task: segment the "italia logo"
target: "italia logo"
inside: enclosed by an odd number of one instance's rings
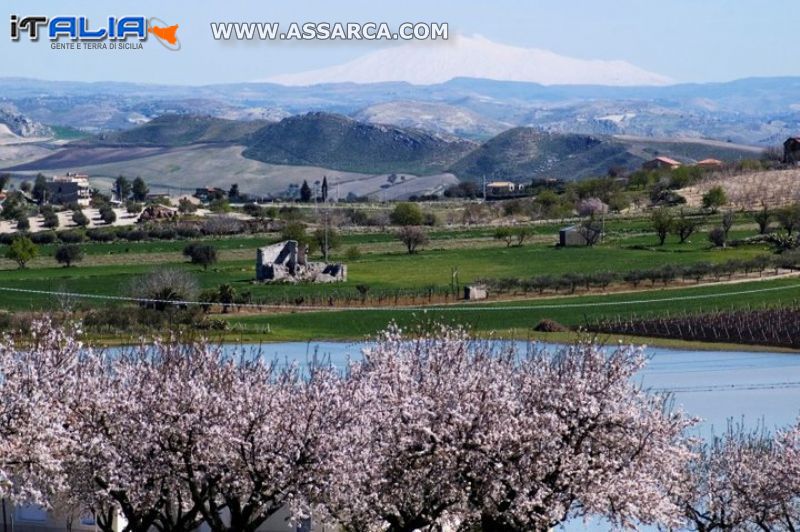
[[[64,39],[74,42],[90,42],[95,43],[107,41],[113,42],[126,41],[140,42],[147,41],[149,35],[153,35],[165,48],[176,52],[182,47],[177,34],[178,24],[169,25],[159,18],[138,16],[109,17],[101,23],[92,24],[86,16],[59,16],[55,17],[10,15],[10,40],[19,41],[23,33],[32,41],[38,41],[42,35],[50,41],[57,41]]]

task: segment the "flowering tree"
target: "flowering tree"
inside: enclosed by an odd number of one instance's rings
[[[724,435],[707,444],[699,444],[695,458],[688,463],[674,497],[683,510],[686,526],[699,531],[747,529],[776,530],[796,530],[800,521],[800,481],[798,461],[800,450],[797,428],[780,433],[777,437],[771,437],[762,430],[747,431],[741,426],[730,426]]]
[[[598,198],[594,197],[590,197],[579,201],[577,205],[577,211],[579,216],[594,217],[608,213],[608,205]]]
[[[175,344],[157,344],[151,348],[144,347],[109,358],[99,354],[91,354],[83,359],[76,377],[73,396],[69,402],[69,453],[65,459],[65,468],[69,475],[68,497],[96,516],[99,527],[108,532],[114,530],[116,513],[120,513],[126,521],[125,531],[144,532],[154,527],[163,531],[190,530],[200,524],[199,512],[177,474],[172,452],[179,439],[195,437],[207,424],[191,425],[192,421],[199,422],[199,417],[191,418],[193,412],[182,411],[171,393],[175,385],[168,382],[171,364],[178,364],[184,350]],[[186,363],[199,373],[204,369],[196,358]],[[198,387],[198,396],[207,392]],[[196,350],[200,346],[190,346],[185,349]],[[188,382],[196,384],[199,378]]]
[[[514,350],[496,353],[486,344],[472,342],[462,331],[445,328],[413,340],[392,329],[365,353],[365,361],[352,367],[360,418],[341,446],[342,457],[335,465],[337,489],[329,492],[323,504],[328,513],[350,530],[378,530],[407,531],[440,525],[449,520],[464,528],[503,531],[546,530],[572,517],[600,514],[623,526],[636,522],[677,522],[678,508],[667,501],[668,487],[676,483],[681,464],[691,456],[680,435],[692,422],[680,413],[667,413],[664,398],[649,395],[631,382],[645,360],[640,350],[619,349],[608,355],[595,345],[579,345],[557,353],[539,352],[518,358]]]
[[[321,489],[316,471],[343,429],[348,407],[339,391],[339,375],[323,367],[312,367],[306,374],[294,366],[281,369],[257,359],[231,366],[232,382],[223,389],[220,399],[226,410],[212,437],[203,439],[200,454],[214,455],[217,460],[203,469],[187,466],[183,473],[188,480],[191,492],[209,526],[216,532],[253,531],[284,506],[289,506],[296,520],[308,516],[307,498]]]
[[[513,375],[515,400],[503,424],[503,434],[471,479],[472,504],[479,510],[483,530],[547,530],[570,518],[599,514],[624,527],[633,523],[675,522],[679,509],[665,502],[668,487],[677,481],[679,468],[690,455],[681,439],[681,433],[693,422],[680,413],[669,413],[665,407],[665,398],[647,394],[631,381],[645,361],[641,350],[619,348],[608,354],[594,344],[580,344],[552,353],[540,350],[524,358]]]
[[[469,469],[478,450],[490,444],[488,438],[501,412],[506,379],[500,377],[509,366],[485,344],[473,344],[462,330],[444,328],[411,340],[394,327],[387,330],[373,346],[365,350],[363,362],[352,365],[347,387],[355,409],[359,415],[352,428],[340,434],[337,450],[326,465],[331,477],[321,499],[324,512],[347,530],[358,531],[377,530],[406,531],[425,529],[466,511],[464,471]]]
[[[225,355],[220,347],[204,343],[158,343],[107,360],[101,356],[87,357],[82,366],[76,394],[70,404],[71,451],[67,461],[72,497],[94,513],[102,530],[112,530],[115,510],[127,520],[126,531],[141,532],[154,528],[163,531],[191,531],[204,521],[214,531],[253,531],[283,506],[289,506],[300,515],[317,479],[313,473],[329,439],[326,434],[338,432],[338,375],[321,367],[302,375],[296,367],[278,368],[261,360],[236,360]]]
[[[33,323],[27,341],[19,344],[10,336],[0,338],[0,495],[18,502],[46,504],[52,495],[64,489],[64,479],[61,461],[65,450],[63,443],[64,412],[61,405],[68,389],[67,383],[82,346],[76,339],[77,329],[71,326],[58,327],[48,320]]]
[[[605,350],[593,343],[521,353],[512,344],[474,341],[463,329],[437,326],[411,336],[392,326],[364,351],[363,360],[351,363],[343,376],[320,363],[305,367],[267,362],[258,355],[232,355],[204,342],[160,342],[111,356],[82,348],[74,330],[39,321],[24,345],[7,336],[0,339],[0,495],[71,511],[93,513],[102,531],[112,531],[118,515],[124,516],[126,532],[189,532],[204,524],[215,532],[254,531],[283,507],[298,521],[313,516],[352,532],[434,530],[511,532],[550,529],[569,519],[600,515],[620,527],[654,524],[708,531],[715,529],[796,530],[800,517],[800,425],[771,436],[734,429],[705,446],[681,436],[694,421],[680,412],[670,412],[665,397],[648,394],[634,382],[646,359],[640,349],[624,348]]]

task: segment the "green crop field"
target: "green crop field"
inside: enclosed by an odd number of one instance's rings
[[[794,304],[800,300],[800,278],[791,278],[692,288],[647,290],[635,293],[555,298],[474,305],[463,304],[446,308],[415,309],[404,308],[380,310],[368,309],[281,313],[227,317],[235,330],[267,341],[328,339],[360,339],[375,334],[393,321],[402,327],[428,321],[462,324],[482,333],[496,332],[500,335],[530,336],[533,328],[543,319],[552,319],[569,326],[580,327],[599,319],[632,316],[644,317],[657,315],[720,310]]]
[[[348,282],[326,285],[304,284],[255,284],[255,249],[280,238],[276,234],[252,235],[205,240],[217,249],[220,260],[207,270],[188,263],[181,253],[187,241],[165,241],[90,243],[80,244],[86,257],[73,268],[58,267],[53,258],[57,244],[39,246],[40,255],[27,269],[17,269],[12,261],[0,261],[0,288],[106,296],[130,296],[133,281],[157,267],[174,267],[191,272],[202,289],[212,290],[229,283],[238,294],[250,294],[252,302],[291,303],[303,297],[307,303],[337,296],[350,297],[348,305],[358,307],[357,288],[367,287],[370,294],[435,289],[442,293],[452,286],[454,270],[460,286],[482,279],[527,278],[545,275],[557,276],[567,273],[623,272],[706,262],[719,263],[734,259],[746,259],[771,253],[767,244],[750,244],[722,249],[710,247],[706,233],[698,233],[682,245],[672,236],[660,247],[646,220],[608,220],[605,241],[593,247],[555,248],[559,223],[531,226],[532,240],[519,248],[494,239],[492,228],[430,231],[431,242],[415,256],[405,253],[391,231],[344,234],[342,246],[334,254],[334,260],[342,260],[346,248],[356,245],[362,253],[359,259],[347,260],[349,275]],[[546,317],[574,328],[597,318],[634,313],[639,315],[791,301],[800,297],[800,290],[791,278],[731,284],[663,289],[645,281],[635,293],[596,295],[549,296],[538,300],[528,293],[525,301],[491,301],[469,311],[464,304],[447,310],[395,308],[314,312],[242,314],[234,313],[222,316],[243,333],[269,330],[264,339],[354,338],[373,333],[393,320],[406,324],[419,319],[443,319],[467,324],[481,331],[526,331]],[[64,298],[53,294],[0,291],[0,309],[11,311],[58,309]],[[78,298],[81,309],[126,304],[121,301]],[[721,295],[704,299],[649,301],[658,298],[701,294]],[[739,226],[730,234],[735,240],[753,235],[752,227]],[[750,286],[786,288],[764,292],[750,292]],[[414,296],[410,303],[422,304],[426,298]],[[721,294],[743,291],[749,292],[731,296]],[[387,297],[381,305],[390,305],[393,300]],[[0,257],[6,248],[0,245]]]

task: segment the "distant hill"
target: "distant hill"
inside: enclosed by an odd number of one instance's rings
[[[757,148],[701,139],[678,139],[668,140],[553,133],[545,132],[521,126],[502,133],[484,143],[478,148],[453,165],[449,170],[462,179],[477,180],[484,176],[488,179],[504,179],[521,182],[536,178],[557,178],[567,180],[576,180],[589,177],[606,175],[610,168],[618,167],[634,170],[639,168],[643,162],[660,155],[666,155],[688,164],[706,158],[715,158],[726,161],[757,157],[761,151]]]
[[[126,131],[104,134],[70,143],[44,146],[39,156],[0,153],[0,159],[16,162],[6,165],[6,170],[25,172],[91,170],[105,176],[112,172],[138,175],[142,173],[185,186],[196,184],[215,185],[245,176],[272,181],[252,188],[273,192],[289,185],[266,171],[265,166],[285,168],[307,168],[303,175],[317,179],[328,172],[359,174],[358,183],[343,190],[358,195],[370,176],[382,176],[363,189],[364,193],[386,192],[399,174],[415,190],[436,191],[439,184],[455,180],[505,179],[524,183],[536,178],[556,178],[573,180],[605,175],[612,166],[635,170],[646,160],[663,155],[688,163],[707,158],[730,160],[759,157],[760,148],[704,139],[659,139],[638,137],[546,132],[528,127],[516,127],[490,138],[481,144],[443,133],[433,133],[417,129],[360,122],[337,114],[317,112],[285,118],[279,122],[247,121],[169,114]],[[410,182],[409,177],[439,175],[438,180]],[[393,193],[400,194],[400,188],[394,187]]]
[[[201,143],[243,143],[255,132],[269,123],[265,120],[237,121],[205,116],[193,116],[173,114],[167,114],[154,119],[144,124],[129,130],[101,134],[90,139],[79,141],[76,145],[88,147],[105,146],[121,147],[125,146],[136,147],[173,147]]]
[[[414,128],[439,133],[454,135],[472,139],[486,139],[514,126],[484,116],[465,108],[442,103],[409,101],[398,101],[378,104],[363,109],[351,116],[356,120],[379,124],[390,124],[405,128]]]
[[[402,172],[421,174],[439,172],[449,167],[476,147],[475,143],[455,137],[435,134],[420,130],[364,123],[336,114],[316,112],[291,117],[262,128],[253,135],[243,153],[245,157],[272,164],[319,166],[344,171],[371,173]]]
[[[623,144],[610,139],[583,135],[546,133],[530,128],[520,127],[504,132],[489,140],[452,166],[450,170],[463,179],[477,180],[485,176],[489,179],[504,179],[516,181],[527,181],[534,177],[548,177],[572,180],[588,176],[605,175],[609,167],[620,166],[631,168],[639,165],[644,160],[629,153]]]
[[[51,137],[55,134],[51,128],[33,120],[26,116],[17,112],[13,107],[4,107],[0,109],[0,138],[6,137],[11,139],[15,136],[24,138],[35,137]]]

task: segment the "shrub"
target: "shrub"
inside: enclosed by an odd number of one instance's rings
[[[724,189],[720,186],[714,186],[705,193],[702,197],[702,202],[703,208],[716,212],[721,207],[727,203],[727,196]]]
[[[110,206],[106,204],[102,207],[100,209],[99,213],[102,219],[106,224],[110,225],[116,222],[117,218],[116,214]]]
[[[319,249],[325,261],[327,261],[331,250],[338,249],[342,243],[342,239],[338,231],[331,227],[326,228],[320,227],[315,232],[313,236],[317,249]]]
[[[83,259],[83,251],[79,246],[72,244],[67,245],[63,245],[58,248],[55,253],[55,258],[58,263],[68,267],[74,263]]]
[[[18,231],[28,231],[30,228],[30,223],[28,218],[27,215],[23,215],[18,218],[16,227]]]
[[[170,301],[182,301],[195,300],[199,292],[199,286],[195,278],[188,271],[171,268],[160,268],[138,278],[131,283],[130,290],[131,295],[137,298],[155,300],[155,301],[143,303],[143,306],[161,311],[171,307]]]
[[[568,328],[561,324],[553,320],[549,319],[542,319],[534,328],[534,330],[540,332],[564,332],[568,330]]]
[[[421,227],[415,226],[403,226],[396,234],[397,238],[405,245],[409,254],[413,254],[416,253],[418,247],[424,245],[428,242],[428,237],[426,232]]]
[[[393,225],[404,226],[419,226],[424,224],[424,217],[420,208],[416,203],[404,202],[398,204],[390,214],[390,220]]]
[[[37,246],[32,242],[30,238],[22,236],[17,236],[11,243],[6,251],[6,258],[17,263],[20,269],[25,268],[28,262],[37,256],[38,252]]]
[[[237,234],[242,232],[243,226],[241,222],[235,218],[228,216],[210,216],[203,222],[202,231],[205,235],[218,236]]]
[[[171,226],[166,226],[156,225],[149,228],[148,232],[148,236],[153,239],[166,240],[174,240],[177,236],[177,232],[175,228]]]
[[[708,237],[709,241],[716,247],[724,247],[726,243],[727,236],[725,231],[722,227],[718,227],[713,229],[709,232]]]
[[[113,229],[105,228],[95,228],[87,231],[86,236],[91,240],[97,242],[111,242],[117,239],[117,233]]]
[[[119,236],[124,239],[130,241],[140,241],[147,240],[148,236],[144,230],[138,229],[131,229],[119,233]]]
[[[217,260],[217,256],[216,249],[211,245],[200,243],[191,243],[186,246],[183,251],[183,255],[189,258],[192,263],[203,266],[204,270],[207,270],[210,265],[214,264]]]
[[[197,206],[188,198],[180,198],[178,205],[178,211],[182,214],[189,214],[193,213],[197,210]]]
[[[50,244],[56,241],[57,237],[56,233],[53,231],[45,231],[31,234],[30,237],[33,242],[38,245]]]
[[[771,222],[773,217],[773,213],[769,209],[766,204],[762,204],[762,208],[751,215],[758,226],[759,230],[759,234],[767,234],[769,231],[769,226]]]
[[[506,246],[510,247],[513,242],[514,238],[513,233],[511,227],[498,227],[494,233],[494,239],[499,240],[503,240],[506,242]]]
[[[362,253],[360,249],[356,246],[351,246],[346,249],[345,254],[345,259],[349,261],[357,261],[362,257]]]
[[[59,218],[55,212],[51,208],[43,213],[43,225],[48,228],[53,229],[58,227],[60,223]]]
[[[58,237],[61,242],[66,243],[79,243],[84,241],[85,237],[84,231],[80,230],[70,230],[68,231],[63,231],[58,233]]]
[[[674,219],[671,213],[667,208],[660,208],[654,209],[651,215],[651,224],[659,239],[659,245],[663,245],[667,236],[672,230],[674,222]]]
[[[90,222],[88,217],[81,210],[77,210],[73,213],[72,220],[78,227],[84,227],[88,226]]]
[[[200,237],[202,233],[201,233],[200,229],[193,225],[178,225],[175,229],[177,235],[182,238],[196,238]]]

